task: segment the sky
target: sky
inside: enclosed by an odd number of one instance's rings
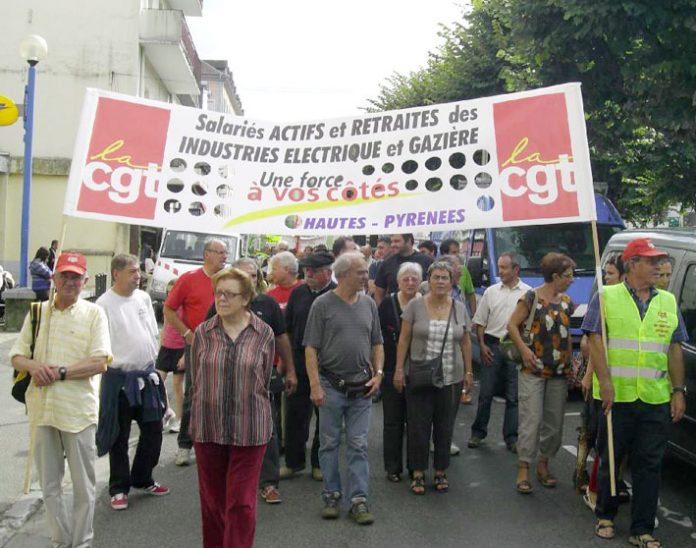
[[[200,59],[227,59],[247,117],[272,121],[298,121],[360,115],[369,104],[367,100],[378,96],[380,86],[395,72],[407,74],[426,65],[429,52],[434,52],[443,41],[438,35],[441,22],[448,25],[460,20],[465,0],[354,0],[347,2],[324,0],[203,0],[203,16],[187,18]]]

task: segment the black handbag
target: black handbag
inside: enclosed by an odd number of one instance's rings
[[[438,357],[427,360],[411,360],[409,365],[408,386],[413,390],[419,390],[431,388],[442,388],[444,384],[442,361],[445,346],[447,343],[447,337],[454,309],[455,303],[453,302],[451,307],[440,353]]]
[[[347,380],[336,374],[326,371],[321,371],[321,373],[329,382],[334,389],[344,394],[351,399],[363,396],[368,392],[370,388],[366,383],[370,381],[372,377],[368,369],[364,369],[357,378]]]
[[[11,391],[12,397],[17,401],[26,404],[25,395],[31,381],[31,375],[25,371],[17,371],[16,368],[13,372],[13,383]],[[41,317],[41,302],[33,302],[30,306],[31,328],[32,333],[31,354],[33,360],[36,340],[39,329]]]

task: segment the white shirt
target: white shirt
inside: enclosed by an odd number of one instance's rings
[[[500,338],[507,333],[507,324],[514,310],[519,299],[528,291],[532,288],[525,283],[518,279],[517,283],[514,287],[510,288],[506,286],[501,282],[487,288],[478,304],[472,323],[485,327],[485,334]]]
[[[143,370],[155,361],[158,351],[158,328],[150,297],[146,292],[138,289],[130,297],[123,297],[110,289],[95,302],[104,309],[108,320],[113,356],[111,367],[126,371]]]

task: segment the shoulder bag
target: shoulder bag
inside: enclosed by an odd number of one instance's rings
[[[522,362],[522,357],[517,347],[512,339],[510,338],[508,332],[500,339],[499,346],[500,350],[506,359],[521,364]],[[524,329],[521,333],[521,337],[525,345],[529,347],[533,344],[533,335],[531,332],[531,327],[538,302],[538,293],[534,289],[534,300],[528,317],[524,325]]]
[[[410,360],[408,379],[408,386],[413,390],[417,390],[431,388],[442,388],[444,384],[442,361],[444,350],[455,305],[453,300],[439,356],[428,360]]]
[[[19,371],[15,369],[13,372],[13,383],[11,393],[14,399],[21,403],[26,404],[25,397],[26,392],[31,380],[31,375],[26,371]],[[31,348],[31,357],[33,360],[36,340],[40,324],[41,316],[41,302],[33,302],[30,309],[32,339]]]

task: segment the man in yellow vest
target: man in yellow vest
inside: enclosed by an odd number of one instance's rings
[[[644,548],[658,548],[662,545],[652,537],[657,509],[661,462],[667,444],[671,422],[678,422],[685,413],[685,382],[683,358],[680,343],[689,339],[673,295],[655,287],[660,272],[660,259],[668,255],[657,249],[647,238],[630,241],[623,253],[626,282],[603,288],[603,308],[607,338],[606,354],[602,340],[599,300],[596,295],[590,304],[582,328],[589,333],[591,359],[595,369],[594,390],[595,398],[601,399],[605,413],[612,410],[616,470],[624,454],[630,453],[633,489],[629,543]],[[601,420],[598,447],[600,455],[599,490],[595,513],[597,520],[595,531],[598,537],[609,539],[615,535],[614,520],[618,510],[619,499],[610,495],[610,487],[606,421]]]

